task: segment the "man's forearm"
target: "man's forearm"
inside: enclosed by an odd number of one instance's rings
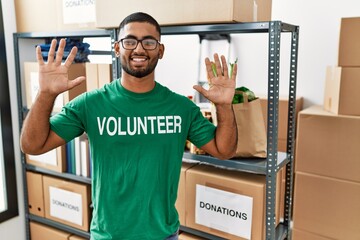
[[[217,122],[216,139],[216,145],[219,153],[220,153],[224,156],[222,157],[227,159],[233,157],[236,151],[237,143],[237,131],[234,113],[231,104],[227,105],[216,105],[217,118]]]
[[[44,145],[49,135],[50,128],[49,119],[52,111],[56,96],[48,95],[43,93],[39,93],[36,98],[30,110],[27,115],[22,128],[20,139],[21,149],[26,153],[33,154],[37,154],[41,152]]]

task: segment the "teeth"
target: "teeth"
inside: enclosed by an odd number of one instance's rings
[[[131,60],[138,62],[143,62],[147,59],[141,58],[134,58]]]

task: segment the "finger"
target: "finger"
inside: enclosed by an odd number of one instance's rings
[[[48,63],[52,63],[54,61],[55,51],[57,43],[57,41],[58,40],[54,39],[51,41],[51,45],[48,53]]]
[[[59,43],[59,46],[56,54],[56,58],[55,61],[56,65],[61,65],[64,52],[64,49],[66,44],[65,39],[61,39]]]
[[[83,76],[79,76],[81,77],[78,77],[75,79],[68,82],[68,88],[69,90],[79,85],[84,81],[87,79]]]
[[[64,64],[68,69],[70,66],[73,62],[76,56],[78,50],[77,47],[74,46],[71,50],[70,53],[66,59]]]
[[[221,66],[219,57],[217,53],[214,54],[214,59],[216,67],[216,71],[218,76],[221,75],[223,75],[222,66]]]
[[[36,48],[36,57],[39,64],[39,65],[43,65],[45,64],[43,58],[41,50],[41,48],[42,47],[38,46]]]
[[[194,85],[193,88],[205,97],[207,98],[207,95],[208,91],[201,86],[199,85]]]
[[[227,78],[229,77],[228,68],[228,67],[225,56],[223,55],[222,54],[221,59],[223,69],[222,72],[223,70],[223,75]]]
[[[236,81],[237,69],[237,63],[234,64],[236,65],[234,65],[232,74],[231,79],[232,81]]]
[[[205,62],[206,68],[208,79],[210,79],[214,77],[214,75],[211,64],[212,64],[209,58],[205,58]]]

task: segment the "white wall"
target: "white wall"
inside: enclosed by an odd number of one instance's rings
[[[15,157],[16,175],[18,198],[19,216],[11,219],[7,221],[0,224],[0,233],[1,239],[16,240],[20,240],[25,239],[25,230],[24,203],[22,170],[20,153],[19,140],[19,130],[17,106],[16,84],[15,77],[14,57],[13,36],[13,32],[16,32],[16,25],[14,5],[14,1],[5,0],[1,0],[4,22],[5,39],[7,59],[10,94],[11,108],[13,129]]]
[[[325,0],[272,0],[272,20],[278,20],[300,26],[297,86],[297,96],[304,96],[304,107],[314,104],[323,104],[325,73],[327,65],[337,65],[338,48],[341,17],[349,17],[360,16],[360,0],[329,1]],[[160,61],[157,73],[157,80],[174,90],[189,96],[192,92],[191,86],[196,83],[198,75],[198,67],[199,49],[198,38],[191,36],[183,36],[179,37],[167,36],[163,40],[166,46],[164,59]],[[239,65],[237,80],[237,86],[246,85],[260,95],[267,93],[267,34],[233,34],[229,58],[232,62],[237,56]],[[280,95],[288,95],[290,33],[281,35]],[[224,45],[224,50],[218,53],[227,55],[227,49]]]

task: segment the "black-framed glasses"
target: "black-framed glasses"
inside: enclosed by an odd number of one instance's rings
[[[137,49],[135,48],[137,47],[139,42],[140,42],[144,50],[152,50],[156,49],[157,45],[161,43],[157,40],[152,38],[147,38],[140,40],[133,38],[124,38],[119,40],[121,43],[124,49],[129,50]]]

